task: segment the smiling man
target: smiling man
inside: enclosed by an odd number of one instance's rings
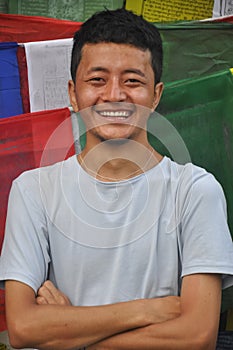
[[[151,54],[149,50],[143,50],[128,44],[99,42],[85,44],[82,50],[82,58],[76,72],[74,80],[69,82],[69,89],[72,105],[75,112],[80,111],[87,129],[86,137],[87,137],[86,147],[78,158],[81,163],[91,148],[93,151],[89,166],[93,168],[95,159],[103,157],[104,168],[99,173],[96,169],[92,169],[97,177],[100,177],[100,173],[104,172],[105,180],[109,179],[120,180],[114,176],[122,172],[122,178],[126,178],[134,172],[139,172],[143,169],[136,164],[146,160],[150,153],[154,153],[148,166],[152,168],[162,157],[148,144],[146,127],[148,117],[158,104],[162,93],[163,85],[160,81],[155,85],[155,75],[151,63]],[[141,155],[137,154],[137,162],[130,161],[136,151],[132,145],[126,144],[120,148],[115,148],[113,142],[105,144],[105,151],[96,146],[107,140],[117,140],[119,146],[119,141],[133,140],[141,145],[144,149]],[[130,149],[132,154],[125,159],[119,156]],[[108,151],[111,158],[110,162],[105,162],[105,158]],[[118,152],[119,158],[115,153]]]
[[[128,349],[215,350],[221,302],[221,289],[233,285],[233,248],[226,217],[226,205],[222,189],[213,176],[202,169],[191,164],[180,165],[158,153],[149,143],[147,137],[147,120],[159,103],[163,88],[161,80],[162,64],[162,45],[159,33],[156,27],[130,12],[121,10],[99,12],[83,24],[81,29],[75,34],[71,67],[72,79],[69,83],[70,101],[75,112],[79,112],[86,126],[86,145],[80,154],[55,165],[26,172],[14,181],[10,195],[5,237],[0,266],[0,279],[5,282],[7,319],[11,344],[16,348],[35,347],[39,349]]]

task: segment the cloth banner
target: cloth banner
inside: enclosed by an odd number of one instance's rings
[[[195,20],[212,17],[213,12],[214,0],[126,0],[125,5],[126,9],[131,10],[139,15],[141,15],[147,20],[151,22],[165,22],[191,20]]]
[[[192,162],[207,169],[209,171],[213,173],[224,189],[228,204],[229,224],[233,236],[233,183],[232,179],[233,169],[233,78],[232,71],[228,69],[205,77],[183,80],[166,84],[163,96],[157,111],[168,120],[181,137],[188,152]],[[156,116],[150,118],[148,125],[148,130],[155,130],[157,134],[161,131],[161,143],[150,135],[150,141],[154,147],[164,154],[176,159],[179,163],[185,163],[187,159],[187,152],[180,149],[176,153],[176,147],[180,147],[175,134],[168,133],[160,127],[159,120]]]
[[[76,22],[65,20],[35,16],[14,15],[8,14],[0,14],[0,42],[7,41],[7,42],[14,41],[20,43],[38,41],[60,39],[68,38],[72,37],[76,31],[80,29],[81,22]]]
[[[21,44],[32,42],[61,39],[72,38],[75,32],[80,29],[82,23],[45,17],[31,16],[4,14],[0,14],[0,41],[4,43],[0,44],[5,48],[4,42],[17,42]],[[21,98],[19,93],[18,96],[18,100],[22,105],[21,110],[18,109],[12,101],[16,101],[13,97],[10,104],[5,102],[6,107],[11,111],[7,114],[2,112],[1,101],[0,99],[0,115],[4,116],[17,115],[23,113],[30,113],[30,109],[27,64],[24,47],[20,45],[18,49],[14,46],[14,50],[17,50],[18,63],[15,59],[15,67],[19,66],[20,86]],[[0,73],[1,75],[1,70],[6,71],[1,64],[0,66]],[[64,91],[64,95],[67,95],[67,83]],[[63,106],[58,105],[52,108],[62,108]],[[59,87],[55,93],[60,94]],[[70,62],[66,66],[69,71]],[[16,51],[13,52],[16,56]],[[0,64],[1,62],[1,56],[0,58]],[[3,97],[3,101],[5,101]],[[1,91],[1,84],[0,89]]]
[[[164,62],[162,79],[165,83],[188,78],[194,78],[198,76],[205,76],[233,66],[232,44],[233,40],[233,28],[232,17],[226,18],[226,23],[210,22],[191,22],[156,23],[159,29],[163,39],[164,57]],[[79,29],[82,23],[55,19],[50,18],[0,14],[0,40],[5,41],[13,40],[22,43],[69,38],[73,37],[74,32]],[[23,113],[29,112],[28,78],[26,74],[26,68],[21,74],[21,69],[25,67],[26,60],[22,55],[18,56],[20,70],[21,88],[21,94],[23,101]],[[67,94],[67,88],[63,91],[59,91],[60,87],[58,86],[54,94]],[[57,109],[63,106],[56,106]],[[21,51],[25,49],[20,47]]]
[[[8,197],[12,181],[21,173],[26,170],[35,168],[41,166],[45,166],[63,160],[67,158],[75,153],[71,119],[70,116],[70,110],[68,108],[25,114],[9,118],[0,119],[0,133],[1,137],[0,150],[0,195],[1,199],[0,206],[0,251],[2,245],[7,207]],[[4,306],[4,291],[0,289],[0,331],[6,329]]]
[[[29,113],[31,112],[30,107],[29,95],[28,76],[27,62],[26,58],[25,49],[23,46],[19,46],[17,52],[18,64],[19,68],[20,82],[20,88],[22,101],[23,107],[23,113]],[[60,107],[55,107],[58,108]]]
[[[22,102],[20,92],[20,82],[18,65],[17,58],[17,50],[18,46],[17,43],[11,42],[13,43],[0,43],[0,118],[8,117],[13,115],[17,115],[23,113]]]
[[[160,115],[153,115],[148,121],[149,140],[153,147],[161,153],[167,155],[180,163],[186,163],[189,159],[195,164],[205,168],[215,176],[222,186],[226,197],[228,210],[228,220],[231,233],[233,237],[233,183],[232,179],[233,169],[233,77],[233,71],[228,69],[205,77],[196,78],[178,81],[166,84],[163,96],[158,111]],[[233,286],[223,292],[222,311],[233,308]]]
[[[68,39],[64,39],[24,43],[28,70],[28,85],[29,89],[30,111],[34,112],[42,110],[50,110],[56,108],[63,108],[69,105],[68,82],[71,78],[70,68],[72,45],[73,47],[73,42],[72,37]]]
[[[203,21],[214,22],[222,22],[229,23],[233,24],[233,15],[225,15],[227,16],[223,16],[210,19],[205,20]]]
[[[200,77],[201,76],[207,76],[218,71],[231,68],[233,67],[233,56],[232,52],[233,32],[233,24],[228,22],[224,23],[212,22],[199,22],[189,23],[187,22],[181,23],[175,23],[168,24],[157,24],[163,40],[164,60],[162,80],[166,83],[183,79]]]

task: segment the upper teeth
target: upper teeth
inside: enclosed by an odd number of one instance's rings
[[[130,113],[129,111],[101,111],[103,112],[99,112],[101,116],[119,117],[127,117],[131,114]]]

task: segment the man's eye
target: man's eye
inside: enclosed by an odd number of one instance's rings
[[[98,77],[94,77],[90,79],[90,81],[99,82],[105,81],[102,79],[104,78]]]
[[[127,79],[125,83],[127,85],[138,86],[143,84],[142,81],[138,80],[140,79],[133,78],[129,78],[131,79]]]

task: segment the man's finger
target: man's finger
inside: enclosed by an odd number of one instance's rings
[[[48,304],[44,297],[42,297],[38,296],[36,299],[36,303],[39,305],[43,305]]]
[[[39,297],[43,297],[49,305],[50,304],[55,304],[57,303],[55,297],[54,299],[54,295],[51,292],[46,286],[45,284],[43,285],[42,285],[40,289],[39,288],[37,296]]]
[[[72,305],[71,304],[67,296],[63,294],[60,290],[57,289],[51,281],[47,280],[38,291],[38,296],[43,297],[45,297],[44,298],[48,304],[49,304],[70,305]]]

